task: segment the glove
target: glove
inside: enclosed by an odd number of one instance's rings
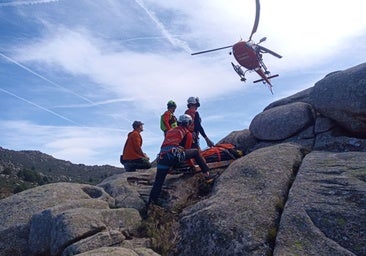
[[[145,152],[144,154],[143,152],[144,157],[148,160],[150,160],[150,159]]]
[[[214,144],[207,136],[205,139],[208,147],[213,147],[214,145]]]

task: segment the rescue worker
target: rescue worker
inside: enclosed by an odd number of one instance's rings
[[[161,117],[160,123],[161,129],[164,133],[164,137],[165,136],[167,131],[175,127],[177,127],[177,119],[174,114],[175,111],[177,106],[175,102],[173,100],[169,100],[167,104],[167,109]]]
[[[192,147],[200,149],[199,142],[199,134],[201,134],[205,140],[207,144],[208,147],[213,147],[214,143],[209,139],[204,130],[204,129],[201,124],[201,118],[197,110],[200,105],[199,98],[197,97],[193,97],[193,96],[188,98],[187,103],[187,108],[188,108],[185,112],[185,114],[187,114],[191,116],[193,121],[193,124],[191,128],[193,137],[193,143]]]
[[[140,133],[143,131],[143,126],[144,124],[140,121],[134,121],[132,125],[133,129],[128,135],[123,151],[121,158],[121,162],[124,166],[126,172],[133,172],[137,169],[147,169],[151,168],[151,164],[148,157],[142,150],[142,145],[143,141]]]
[[[152,189],[149,196],[148,207],[151,203],[158,204],[158,201],[162,188],[164,182],[170,168],[175,166],[179,164],[179,163],[183,163],[187,160],[194,159],[201,169],[204,174],[206,180],[209,181],[213,179],[209,172],[209,168],[197,149],[191,148],[192,140],[192,134],[188,128],[192,123],[192,119],[189,115],[185,114],[179,117],[178,122],[178,126],[168,131],[162,144],[160,152],[158,158],[157,167],[157,171]],[[192,161],[189,163],[194,166]]]

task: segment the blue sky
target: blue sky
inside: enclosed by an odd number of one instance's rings
[[[228,49],[203,55],[191,56],[193,52],[230,45],[248,38],[254,21],[255,0],[233,0],[229,1],[211,0],[173,0],[169,1],[137,0],[105,0],[101,1],[79,0],[0,0],[0,146],[11,150],[38,150],[63,160],[90,165],[108,164],[120,166],[118,159],[126,137],[134,120],[142,120],[145,124],[143,149],[152,159],[158,153],[163,137],[159,127],[159,117],[166,109],[167,100],[174,99],[178,105],[176,116],[182,114],[186,108],[186,101],[189,96],[199,96],[201,101],[200,112],[206,132],[213,141],[217,142],[232,131],[246,129],[253,118],[272,102],[310,87],[327,74],[336,70],[342,70],[366,61],[366,20],[364,16],[365,0],[332,1],[261,0],[261,15],[258,30],[252,39],[257,42],[266,35],[267,39],[262,45],[282,55],[282,60],[269,55],[264,55],[265,64],[273,74],[280,73],[279,77],[272,80],[274,95],[263,85],[251,83],[258,78],[254,73],[247,74],[247,83],[242,83],[230,64],[234,60]]]

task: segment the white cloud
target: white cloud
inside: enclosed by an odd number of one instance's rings
[[[224,73],[231,73],[226,77],[231,77],[232,72],[231,68],[227,62],[228,69],[223,68],[221,63],[209,62],[209,64],[198,58],[193,58],[189,55],[169,52],[163,55],[159,53],[140,53],[128,51],[114,51],[109,47],[107,52],[103,50],[108,43],[91,37],[86,31],[73,31],[62,28],[55,33],[46,36],[38,41],[23,47],[18,47],[15,58],[20,62],[25,63],[36,62],[46,64],[54,69],[61,68],[67,72],[76,75],[85,75],[101,86],[116,93],[120,96],[143,102],[146,109],[156,109],[159,105],[154,103],[164,101],[170,98],[173,90],[175,95],[182,95],[176,99],[184,101],[194,90],[196,94],[204,94],[208,97],[220,94],[224,83],[226,84],[226,91],[236,90],[236,85],[231,85],[222,79]],[[213,80],[214,76],[218,79]]]
[[[38,0],[24,1],[14,0],[10,2],[0,3],[0,7],[11,6],[31,5],[40,4],[50,3],[54,2],[58,2],[60,0]]]
[[[146,7],[143,1],[139,0],[135,0],[135,4],[136,3],[142,8],[155,24],[160,31],[163,36],[174,46],[181,48],[187,52],[192,52],[187,43],[172,36],[170,32],[166,29],[164,25],[153,12]]]
[[[132,100],[131,99],[121,98],[119,99],[111,99],[97,102],[93,102],[84,104],[76,104],[62,105],[58,105],[52,107],[54,108],[88,108],[97,106],[106,105],[123,102],[132,102]]]

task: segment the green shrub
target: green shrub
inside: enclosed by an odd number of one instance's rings
[[[23,191],[28,189],[28,186],[24,183],[21,184],[15,187],[13,193],[15,193],[15,194]]]
[[[10,175],[12,172],[11,168],[6,167],[3,171],[2,173],[6,175]]]
[[[33,170],[25,169],[20,171],[17,174],[17,176],[21,178],[25,181],[38,183],[42,182],[42,178],[40,174]]]
[[[152,248],[157,252],[164,256],[173,254],[177,243],[179,239],[178,230],[179,225],[178,222],[178,215],[168,211],[164,209],[156,206],[152,206],[152,209],[149,210],[150,213],[148,218],[144,220],[139,228],[138,232],[141,237],[148,237],[152,238]]]

